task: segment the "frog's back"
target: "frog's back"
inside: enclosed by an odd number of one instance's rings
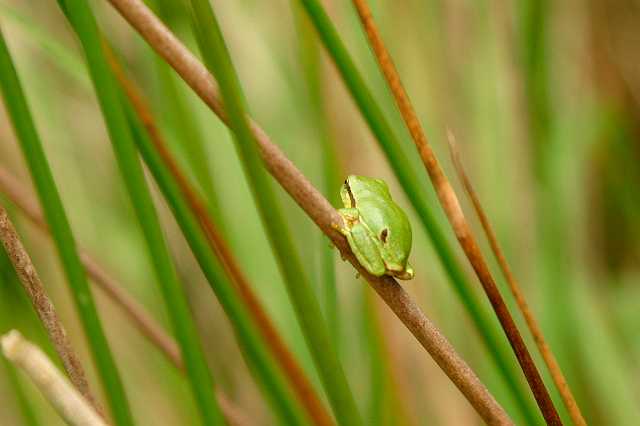
[[[361,219],[365,224],[375,235],[379,237],[384,234],[390,246],[398,245],[402,247],[395,247],[404,252],[409,252],[411,245],[411,230],[409,222],[405,212],[395,203],[391,196],[386,182],[379,179],[360,176],[352,176],[349,180],[351,190],[358,201],[357,209],[368,212]],[[389,224],[393,224],[391,229],[389,229]]]
[[[388,186],[383,180],[362,176],[350,175],[348,178],[348,182],[350,190],[356,199],[364,200],[368,199],[384,201],[392,201]]]

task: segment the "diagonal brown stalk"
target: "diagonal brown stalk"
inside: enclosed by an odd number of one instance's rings
[[[256,123],[251,122],[253,132],[260,149],[261,155],[267,169],[280,184],[316,224],[332,241],[342,254],[367,281],[392,310],[459,389],[482,418],[489,424],[512,424],[507,414],[437,328],[423,313],[403,288],[391,276],[376,277],[369,274],[359,263],[351,251],[345,238],[335,228],[342,220],[338,213],[322,195],[269,138]],[[226,118],[215,82],[204,66],[198,61],[140,0],[109,0],[112,4],[133,27],[138,31],[158,54],[167,61],[206,104],[226,123]]]
[[[545,419],[549,424],[561,424],[561,421],[542,379],[513,319],[497,287],[461,208],[457,197],[428,142],[426,136],[391,58],[380,35],[366,0],[352,0],[355,6],[381,70],[385,77],[407,127],[413,139],[445,213],[461,246],[478,277],[489,300],[507,336],[536,400]]]
[[[212,221],[204,202],[194,189],[168,149],[148,105],[138,88],[126,75],[112,52],[106,47],[111,68],[147,132],[151,140],[198,220],[200,226],[203,231],[212,250],[221,262],[226,273],[239,291],[240,295],[273,354],[309,415],[315,424],[328,426],[335,424],[301,367],[285,343],[259,300],[224,239]]]
[[[52,302],[47,294],[29,255],[26,251],[15,228],[10,219],[4,207],[0,205],[0,240],[27,294],[55,349],[72,384],[93,407],[97,412],[102,413],[91,391],[82,365],[72,346],[66,331],[59,318]]]
[[[84,250],[80,249],[79,252],[83,265],[92,281],[112,299],[124,312],[144,336],[161,351],[174,366],[183,372],[185,367],[177,344],[152,317],[136,300],[123,289],[123,285],[119,283],[96,261]],[[48,228],[36,201],[34,197],[30,196],[28,189],[5,169],[0,166],[0,190],[31,222],[48,235]],[[222,391],[216,390],[216,396],[225,417],[232,426],[246,426],[250,424],[246,416]]]
[[[541,329],[533,313],[529,307],[524,294],[508,263],[489,220],[481,204],[478,196],[464,168],[454,135],[448,130],[448,139],[452,160],[460,180],[473,206],[475,212],[480,221],[493,253],[507,282],[519,308],[533,337],[537,347],[544,360],[574,424],[580,426],[586,426],[586,422],[556,359],[545,339]]]

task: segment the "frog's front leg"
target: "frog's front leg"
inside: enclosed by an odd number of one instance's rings
[[[371,238],[370,234],[366,228],[360,223],[356,223],[350,228],[349,232],[345,233],[350,246],[360,264],[370,273],[375,276],[381,276],[385,274],[386,269],[378,248],[375,243]]]
[[[359,211],[354,208],[343,208],[338,210],[338,212],[342,218],[344,223],[343,226],[334,223],[332,226],[346,236],[350,232],[350,228],[359,220]]]

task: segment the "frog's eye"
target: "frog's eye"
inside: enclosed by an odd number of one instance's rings
[[[344,184],[344,188],[345,188],[349,197],[351,206],[352,208],[356,207],[356,203],[350,186],[349,185],[348,180],[345,180]]]
[[[382,230],[380,234],[380,240],[384,243],[388,242],[387,241],[388,236],[388,232],[389,232],[387,228],[386,228]]]

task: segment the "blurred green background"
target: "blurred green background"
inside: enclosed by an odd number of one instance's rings
[[[503,1],[371,1],[374,15],[435,150],[461,199],[465,199],[448,155],[446,128],[455,132],[465,165],[500,241],[589,424],[632,425],[640,421],[640,79],[640,4],[637,0]],[[397,202],[408,211],[414,227],[414,248],[410,259],[418,274],[405,287],[519,424],[524,422],[447,278],[419,221],[297,1],[212,1],[242,82],[251,114],[303,173],[335,204],[341,178],[352,173],[385,178]],[[15,60],[76,239],[170,330],[167,317],[138,225],[118,171],[78,43],[55,1],[0,0],[0,23]],[[216,194],[215,208],[225,236],[273,320],[319,389],[319,382],[227,129],[182,82],[157,67],[158,58],[104,0],[91,2],[100,26],[153,106],[155,115],[174,153],[207,194]],[[335,331],[339,354],[366,424],[449,425],[479,424],[480,420],[458,391],[376,295],[335,254],[339,315]],[[197,413],[185,379],[132,327],[118,308],[98,290],[93,292],[136,419],[142,424],[165,425],[196,424]],[[151,185],[180,279],[184,283],[216,383],[259,426],[276,422],[244,362],[226,318],[205,281],[163,198]],[[480,286],[454,239],[370,50],[351,2],[324,1],[330,16],[393,126],[430,195],[435,216],[480,297]],[[94,384],[97,377],[52,243],[1,196],[2,204],[9,210]],[[323,255],[331,244],[278,185],[274,185],[298,249],[323,307],[327,304]],[[16,327],[54,356],[45,335],[4,254],[0,264],[0,333]],[[0,366],[0,425],[27,424],[15,386],[22,388],[38,424],[62,424],[53,411],[25,377]],[[33,187],[4,109],[0,113],[0,165]],[[554,388],[483,236],[478,238],[549,389]],[[169,2],[169,24],[194,53],[198,52],[182,1]],[[192,136],[204,140],[205,156],[192,156],[183,140],[185,121],[194,125]],[[330,167],[339,184],[329,188],[324,161],[331,150],[337,162]],[[462,205],[479,237],[483,234],[467,200]],[[185,105],[187,117],[176,116],[174,101]],[[555,390],[553,400],[567,419]]]

